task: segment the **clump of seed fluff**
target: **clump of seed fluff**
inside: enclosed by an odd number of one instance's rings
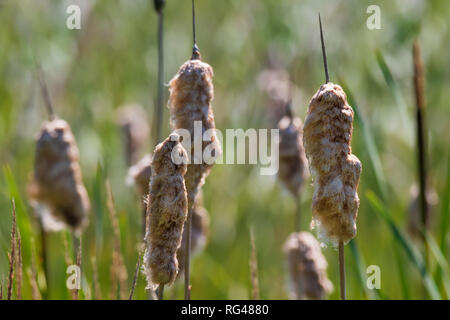
[[[140,105],[134,104],[130,104],[117,108],[117,120],[122,130],[124,138],[124,149],[126,162],[128,166],[130,166],[138,161],[142,149],[148,139],[149,132],[150,130],[148,124],[147,115],[144,109]]]
[[[76,142],[69,125],[64,120],[56,119],[44,123],[37,138],[34,168],[34,177],[29,187],[29,193],[32,204],[40,218],[45,230],[50,231],[56,231],[66,227],[78,232],[87,225],[90,206],[88,195],[82,180],[81,169],[79,163],[79,152]]]
[[[202,205],[202,192],[199,192],[195,200],[192,212],[191,239],[191,254],[195,255],[199,253],[206,245],[209,227],[209,216],[207,211]],[[177,252],[177,257],[179,264],[179,276],[184,269],[185,254],[186,244],[186,228],[183,232],[182,242]]]
[[[305,167],[307,162],[303,146],[302,135],[302,122],[300,118],[293,116],[290,106],[288,105],[286,115],[279,121],[278,126],[280,136],[279,149],[279,166],[278,177],[292,194],[293,196],[297,197],[300,193],[305,175]]]
[[[170,97],[168,106],[170,110],[171,118],[171,125],[174,130],[179,129],[184,129],[189,131],[191,137],[190,148],[187,152],[190,160],[185,177],[188,199],[189,208],[192,208],[196,195],[203,184],[213,165],[213,161],[205,162],[205,159],[197,159],[197,163],[195,163],[194,152],[195,139],[200,140],[201,149],[199,155],[203,156],[206,148],[210,151],[209,155],[213,158],[220,156],[221,150],[215,131],[215,127],[214,116],[211,105],[214,90],[212,82],[213,70],[210,65],[199,60],[199,55],[197,58],[187,61],[182,65],[177,73],[172,79],[169,84]],[[211,136],[208,141],[202,141],[202,137],[196,137],[194,134],[194,124],[197,120],[201,122],[201,136],[206,130],[210,130]],[[186,141],[182,143],[186,147]]]
[[[187,156],[186,152],[180,143],[180,139],[178,135],[173,133],[155,148],[152,164],[152,174],[148,199],[147,214],[147,227],[145,239],[146,247],[144,258],[144,271],[147,277],[148,287],[150,288],[155,285],[171,283],[175,280],[178,270],[178,262],[176,256],[176,252],[180,245],[183,231],[183,227],[187,214],[187,197],[184,176],[186,172],[186,168]],[[174,160],[173,155],[182,160],[179,164]]]
[[[317,300],[324,299],[326,295],[333,290],[333,286],[327,276],[326,270],[327,268],[327,262],[321,251],[320,244],[310,232],[298,232],[290,235],[284,246],[284,250],[287,257],[290,277],[291,293],[293,298],[299,300]]]
[[[314,183],[314,193],[312,201],[313,220],[312,227],[318,227],[320,239],[336,246],[341,240],[344,244],[356,236],[356,221],[359,202],[357,191],[361,170],[361,163],[356,156],[352,154],[351,143],[353,129],[352,124],[354,113],[352,107],[348,105],[345,93],[340,86],[332,83],[323,84],[311,100],[303,130],[303,142],[311,173]]]

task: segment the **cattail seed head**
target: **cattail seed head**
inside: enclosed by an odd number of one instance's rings
[[[55,231],[67,226],[73,230],[78,231],[82,228],[87,225],[90,206],[88,195],[82,180],[81,169],[79,163],[79,153],[75,139],[68,124],[63,120],[57,119],[44,123],[38,136],[37,141],[35,159],[34,178],[29,187],[29,192],[32,203],[40,217],[44,227],[49,231]]]
[[[144,270],[150,288],[153,284],[164,284],[171,283],[175,280],[178,269],[178,262],[176,256],[176,252],[180,245],[183,231],[183,227],[187,214],[187,197],[184,176],[186,172],[186,168],[187,156],[186,152],[180,143],[178,134],[172,134],[156,147],[154,152],[152,166],[152,175],[148,200],[147,214],[146,247],[146,251],[144,257]],[[176,154],[184,159],[184,163],[176,164],[173,160],[172,154]]]
[[[148,138],[150,130],[146,113],[142,107],[138,105],[130,104],[117,109],[117,120],[122,130],[124,138],[125,153],[125,157],[127,165],[130,166],[135,163],[140,155],[140,153]]]
[[[212,168],[212,164],[208,164],[204,160],[199,164],[194,164],[192,160],[194,153],[194,138],[200,139],[194,135],[194,122],[200,121],[202,126],[202,133],[210,129],[215,130],[214,116],[211,105],[213,97],[213,86],[212,82],[213,70],[211,66],[197,59],[186,61],[181,67],[178,72],[169,83],[170,96],[168,105],[171,115],[171,124],[173,129],[185,129],[189,131],[191,136],[191,149],[187,150],[190,161],[187,167],[187,172],[185,176],[186,186],[188,194],[189,207],[191,207],[199,190],[204,183],[206,177]],[[214,157],[218,157],[221,153],[221,149],[216,135],[214,130],[210,141],[202,141],[202,153],[209,144],[213,144],[212,148]]]
[[[305,167],[307,163],[303,146],[302,131],[302,123],[301,119],[293,116],[289,106],[289,110],[286,115],[279,121],[278,126],[280,136],[279,149],[279,166],[278,177],[284,184],[294,197],[299,195],[305,175]]]
[[[318,300],[322,299],[333,290],[333,286],[327,276],[326,270],[327,268],[327,262],[321,251],[320,244],[310,232],[298,232],[290,235],[284,246],[284,250],[287,257],[290,277],[290,281],[293,298],[301,300],[307,299],[310,300]]]
[[[339,241],[346,243],[356,236],[356,221],[359,202],[357,191],[361,169],[361,163],[356,156],[352,154],[351,145],[352,133],[353,109],[348,105],[345,93],[340,86],[329,82],[321,86],[317,93],[311,99],[303,130],[303,141],[306,155],[309,162],[309,166],[314,182],[314,193],[312,201],[313,219],[312,226],[319,228],[319,236],[324,240],[336,246]]]
[[[191,237],[191,254],[196,254],[204,248],[206,244],[209,231],[209,221],[210,223],[208,212],[202,205],[202,192],[199,192],[195,200],[194,205],[192,212]],[[177,252],[177,257],[179,264],[179,274],[181,274],[184,269],[186,234],[186,229],[184,229],[182,239],[182,243]]]

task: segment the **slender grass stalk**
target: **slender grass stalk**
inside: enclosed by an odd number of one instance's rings
[[[140,249],[138,255],[135,271],[133,278],[132,284],[128,300],[132,300],[137,283],[138,273],[139,275],[140,264],[142,257],[142,249]]]
[[[11,239],[11,250],[9,254],[8,252],[9,262],[9,271],[7,289],[7,300],[11,300],[12,298],[13,285],[14,277],[14,269],[16,253],[17,234],[16,215],[16,208],[14,199],[11,200],[12,204],[12,216]]]
[[[23,275],[23,270],[22,249],[22,242],[20,232],[18,228],[17,233],[17,245],[16,266],[16,282],[17,298],[18,300],[22,300]]]
[[[251,247],[250,266],[251,277],[252,289],[252,295],[251,295],[253,300],[259,300],[260,298],[259,284],[258,271],[258,266],[255,242],[253,228],[250,228],[250,243]]]
[[[156,144],[158,144],[162,139],[163,110],[164,83],[164,58],[163,35],[163,28],[164,20],[163,9],[165,4],[165,0],[154,0],[154,8],[157,13],[158,17],[158,74],[157,103],[156,107],[157,111],[156,124]]]
[[[340,285],[340,299],[342,300],[346,300],[346,293],[345,274],[345,266],[344,247],[344,243],[341,241],[339,241],[338,249],[339,253],[339,265]]]
[[[81,235],[76,235],[73,231],[72,236],[73,245],[74,257],[75,257],[74,261],[76,261],[76,264],[80,270],[80,278],[81,276],[81,270],[82,262],[81,260],[82,256],[82,252]],[[79,300],[79,289],[77,288],[73,290],[73,300]],[[79,279],[77,279],[77,281],[82,281]]]
[[[31,267],[27,269],[27,273],[29,280],[30,285],[31,287],[31,291],[32,299],[35,300],[41,300],[42,298],[37,282],[37,278],[36,257],[36,251],[34,238],[32,238],[31,241]]]
[[[299,194],[295,199],[295,231],[301,231],[301,193],[299,193]]]
[[[111,293],[111,300],[115,297],[117,293],[114,289],[118,289],[119,297],[121,299],[125,299],[126,282],[128,277],[126,269],[124,265],[124,261],[123,256],[121,252],[120,229],[118,220],[114,205],[114,200],[110,183],[106,181],[106,187],[108,194],[108,199],[107,204],[111,222],[113,229],[114,242],[113,247],[113,259],[111,267],[111,281],[115,283],[113,283]]]
[[[36,62],[36,72],[41,91],[42,96],[44,100],[46,108],[49,121],[55,120],[56,116],[50,96],[42,69],[39,63]],[[48,258],[47,249],[48,246],[47,241],[47,237],[48,235],[45,229],[41,219],[39,219],[39,223],[41,246],[41,252],[42,264],[44,272],[46,283],[46,288],[47,290],[46,295],[48,295],[50,288],[50,279]]]
[[[93,275],[92,276],[93,287],[94,295],[93,293],[94,300],[100,300],[101,298],[101,292],[99,280],[98,271],[98,267],[95,255],[91,256],[91,262]]]
[[[185,287],[184,296],[185,300],[190,300],[191,291],[190,278],[190,270],[191,248],[191,241],[192,221],[192,217],[193,203],[191,203],[188,208],[188,213],[186,223],[185,222],[186,234],[185,260],[184,267],[184,275]],[[191,60],[200,58],[199,50],[197,45],[196,30],[195,7],[195,0],[192,0],[192,19],[193,41],[193,48]]]
[[[164,286],[165,286],[164,284],[160,284],[158,289],[158,293],[157,294],[158,300],[163,300],[164,290]]]
[[[419,200],[421,215],[421,222],[423,231],[426,232],[428,223],[428,208],[426,196],[427,192],[427,187],[426,183],[427,177],[426,154],[426,141],[425,116],[424,84],[424,67],[421,55],[419,42],[415,41],[412,49],[413,53],[414,75],[414,83],[416,107],[417,153],[419,185]],[[428,267],[429,262],[428,245],[424,236],[423,238],[424,256],[425,263]]]

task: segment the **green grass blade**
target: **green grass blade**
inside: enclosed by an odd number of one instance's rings
[[[446,184],[443,193],[441,197],[441,212],[440,235],[440,239],[439,241],[440,245],[440,249],[445,258],[447,251],[446,244],[446,240],[448,231],[449,217],[450,212],[449,207],[450,185],[450,157],[447,157],[447,167]]]
[[[387,208],[383,204],[373,191],[368,191],[366,194],[366,198],[368,199],[369,203],[373,208],[383,219],[387,223],[391,230],[396,240],[406,253],[408,257],[413,264],[418,270],[421,275],[426,289],[428,293],[432,299],[437,300],[442,299],[437,286],[433,279],[427,270],[422,257],[402,232],[397,226],[390,215]]]
[[[430,249],[435,259],[438,264],[438,275],[440,279],[442,276],[443,289],[446,296],[450,298],[450,287],[449,270],[448,263],[443,253],[440,249],[439,246],[431,234],[427,231],[425,234],[425,238]],[[441,279],[437,280],[440,281]]]
[[[366,300],[369,296],[371,300],[375,299],[377,300],[380,299],[380,295],[379,290],[370,290],[368,289],[365,281],[364,281],[366,274],[366,265],[362,257],[359,252],[355,238],[349,243],[349,247],[353,255],[356,266],[358,273],[358,280],[360,284],[363,289],[363,295]]]
[[[397,106],[399,107],[401,120],[403,128],[408,131],[408,135],[412,135],[412,128],[410,124],[410,120],[408,116],[408,108],[404,98],[399,87],[394,79],[389,67],[386,62],[382,53],[380,50],[376,50],[375,54],[378,65],[382,73],[388,88],[389,88]]]

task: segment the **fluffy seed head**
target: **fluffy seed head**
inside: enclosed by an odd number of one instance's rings
[[[187,155],[179,140],[179,136],[175,134],[171,134],[168,138],[161,143],[155,148],[152,165],[152,175],[149,194],[147,211],[146,250],[144,257],[144,269],[149,287],[156,284],[162,284],[171,283],[175,280],[178,270],[178,262],[176,256],[176,252],[180,245],[183,231],[183,226],[186,219],[187,211],[187,197],[184,179],[186,168]],[[183,163],[178,164],[173,161],[173,154],[176,154],[184,159]]]
[[[190,149],[187,149],[187,145],[183,143],[187,150],[189,159],[195,159],[194,158],[194,138],[200,139],[202,137],[195,137],[194,132],[194,125],[195,121],[201,121],[202,127],[202,135],[207,130],[214,130],[211,135],[210,141],[202,141],[202,154],[206,147],[212,150],[212,154],[215,158],[220,155],[221,151],[215,131],[214,115],[212,110],[211,103],[213,96],[213,86],[212,82],[213,70],[211,66],[197,59],[186,61],[181,67],[178,72],[169,83],[170,98],[168,106],[171,114],[171,124],[173,129],[185,129],[189,131],[191,136]],[[187,168],[187,172],[185,176],[186,186],[188,194],[189,207],[191,207],[199,190],[204,183],[205,179],[213,166],[203,161],[199,164],[194,164],[192,160]]]
[[[305,175],[305,167],[307,162],[303,146],[302,135],[302,123],[301,119],[297,117],[294,117],[290,111],[278,122],[278,127],[280,135],[279,150],[279,166],[278,177],[284,184],[289,191],[295,196],[299,195]]]
[[[126,161],[128,166],[136,163],[143,147],[148,139],[150,128],[149,130],[147,115],[145,111],[140,105],[132,104],[117,108],[117,120],[122,130],[124,138],[125,154]]]
[[[348,104],[345,93],[340,86],[329,82],[321,86],[317,93],[311,99],[303,130],[303,141],[306,155],[309,162],[309,166],[314,182],[314,191],[312,207],[313,215],[312,227],[318,227],[320,238],[336,246],[339,241],[347,242],[356,236],[356,221],[359,202],[357,191],[361,169],[361,163],[351,150],[353,110]]]
[[[49,231],[55,231],[67,226],[73,230],[78,231],[88,223],[88,217],[90,206],[87,192],[82,181],[81,169],[79,163],[79,153],[75,139],[68,124],[63,120],[57,119],[44,123],[38,136],[37,141],[35,157],[34,179],[29,187],[29,193],[32,203],[44,226]]]
[[[284,245],[284,250],[287,257],[290,277],[290,281],[293,298],[302,300],[306,299],[311,300],[318,300],[322,299],[333,290],[333,286],[327,276],[326,270],[327,268],[327,262],[321,251],[319,243],[310,232],[298,232],[290,235]]]

